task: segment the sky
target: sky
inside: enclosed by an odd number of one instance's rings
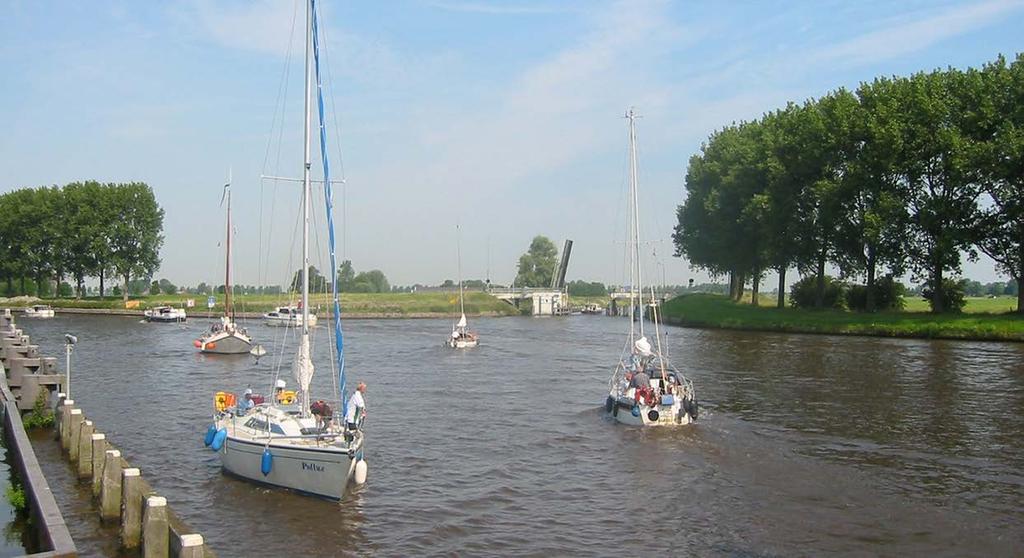
[[[1021,51],[1024,1],[900,1],[688,2],[573,0],[420,0],[359,2],[320,2],[332,177],[345,181],[334,186],[339,259],[351,259],[356,270],[383,269],[392,284],[437,284],[458,274],[460,252],[463,277],[511,283],[518,259],[535,235],[575,242],[567,278],[623,284],[628,135],[624,110],[636,106],[646,276],[675,285],[709,278],[672,254],[671,233],[684,192],[687,163],[710,133],[722,126],[884,75],[902,75],[949,66],[964,68]],[[0,15],[0,191],[92,179],[104,182],[145,181],[166,211],[160,276],[182,285],[219,282],[223,274],[224,209],[220,206],[222,187],[230,174],[232,182],[236,284],[283,283],[300,264],[297,228],[301,186],[260,176],[302,176],[302,10],[291,0],[51,1],[4,0]],[[314,200],[314,266],[326,267],[323,201],[321,193]],[[965,265],[966,276],[985,282],[1000,280],[989,260]]]

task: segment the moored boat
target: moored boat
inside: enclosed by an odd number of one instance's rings
[[[48,305],[34,305],[24,309],[24,314],[26,317],[43,318],[51,318],[55,316],[55,312],[53,308]]]
[[[170,323],[177,323],[184,322],[188,319],[185,310],[181,308],[176,308],[169,306],[161,306],[145,310],[143,314],[147,322]]]
[[[301,308],[294,306],[281,306],[270,312],[263,314],[264,325],[280,327],[301,327],[304,323],[308,323],[311,327],[317,325],[317,316],[311,313],[304,315]]]

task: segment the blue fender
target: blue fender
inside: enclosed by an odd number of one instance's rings
[[[205,435],[204,441],[204,445],[208,447],[212,444],[217,431],[216,425],[211,425],[208,429]]]
[[[222,428],[217,430],[214,436],[210,446],[214,451],[218,451],[223,447],[227,434],[226,429]]]
[[[635,417],[639,417],[640,415],[640,410],[638,405],[634,405],[631,410],[631,414]]]
[[[261,462],[261,471],[264,476],[267,476],[271,472],[273,464],[273,456],[269,449],[265,449],[262,455]]]

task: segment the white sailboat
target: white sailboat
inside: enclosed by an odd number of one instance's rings
[[[446,345],[452,348],[469,348],[476,347],[479,341],[479,337],[476,333],[469,331],[467,319],[464,307],[464,289],[461,274],[461,242],[460,235],[457,239],[457,248],[459,292],[460,311],[461,315],[460,319],[453,326],[452,331],[449,337],[446,341]]]
[[[351,479],[361,482],[365,481],[366,463],[363,458],[363,433],[361,429],[361,409],[357,409],[352,429],[343,424],[346,410],[344,361],[337,285],[334,281],[334,350],[339,373],[339,415],[335,415],[330,403],[321,400],[311,403],[310,386],[314,371],[310,341],[309,286],[309,236],[311,181],[310,172],[311,104],[316,101],[319,107],[321,152],[323,165],[332,277],[337,276],[334,245],[331,183],[327,158],[320,70],[317,19],[315,0],[306,2],[306,40],[303,186],[302,299],[299,342],[292,370],[300,392],[297,406],[275,396],[253,406],[243,405],[231,409],[225,401],[235,400],[218,394],[215,400],[216,414],[214,423],[207,432],[206,441],[219,455],[225,472],[253,481],[296,490],[300,492],[333,499],[343,499]],[[314,102],[314,78],[317,98]]]
[[[698,417],[698,409],[695,391],[692,382],[676,369],[663,351],[662,338],[659,326],[658,308],[652,289],[649,301],[654,332],[645,332],[643,311],[645,307],[640,258],[640,223],[638,203],[638,176],[636,150],[635,112],[631,108],[626,114],[629,124],[630,183],[629,248],[630,272],[630,329],[628,338],[609,383],[609,392],[604,410],[620,423],[641,426],[669,426],[690,424]],[[655,344],[647,338],[647,333],[653,333]]]
[[[224,186],[224,197],[226,201],[227,228],[226,235],[225,297],[225,313],[209,330],[194,341],[194,346],[204,353],[225,354],[245,354],[251,352],[253,345],[253,340],[245,328],[241,328],[235,323],[232,301],[231,262],[232,237],[230,175],[229,180]]]

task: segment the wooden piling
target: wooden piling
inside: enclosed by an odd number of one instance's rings
[[[63,448],[67,450],[70,438],[70,412],[74,405],[74,401],[71,399],[66,399],[61,408],[60,436],[62,449]]]
[[[121,527],[121,542],[123,547],[127,549],[137,548],[141,542],[144,499],[143,488],[140,470],[136,468],[125,468],[122,473]]]
[[[101,484],[100,501],[100,515],[102,519],[116,519],[120,517],[122,493],[121,484],[122,467],[120,450],[105,450],[104,467]]]
[[[94,433],[92,436],[92,455],[93,459],[92,470],[92,490],[94,498],[99,498],[101,490],[103,474],[103,468],[105,460],[105,452],[107,449],[107,444],[105,434],[101,433]]]
[[[180,547],[178,558],[204,558],[204,540],[202,534],[184,534],[179,537]]]
[[[81,431],[81,427],[84,420],[84,416],[81,409],[75,408],[70,411],[69,425],[70,423],[68,442],[67,446],[69,459],[72,463],[77,463],[79,455],[79,438]]]
[[[78,438],[78,477],[81,479],[89,478],[92,473],[93,462],[92,455],[92,436],[94,432],[94,427],[93,422],[89,420],[84,420]]]
[[[143,558],[167,558],[169,553],[169,528],[166,498],[158,496],[149,496],[146,500],[143,516],[143,553]]]

